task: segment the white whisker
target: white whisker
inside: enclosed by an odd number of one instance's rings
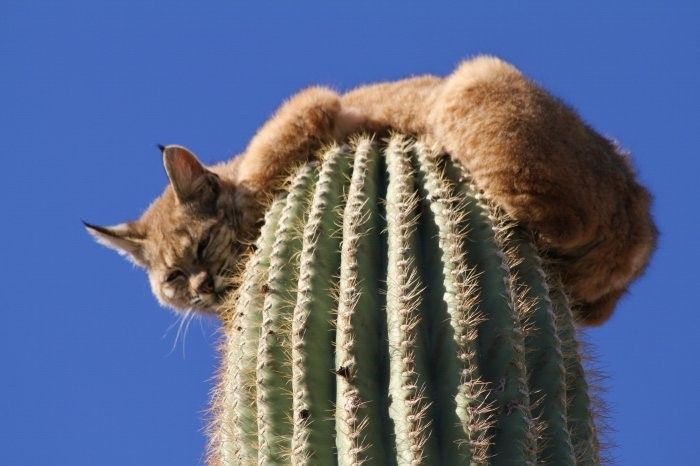
[[[186,353],[185,349],[186,343],[186,339],[190,324],[197,314],[193,312],[189,312],[187,317],[184,319],[188,322],[185,325],[183,334],[182,345],[182,354],[184,360],[186,357]]]
[[[163,334],[161,338],[164,339],[170,332],[178,323],[180,320],[182,316],[180,313],[177,313],[177,317],[176,320],[169,325]]]
[[[173,344],[168,354],[168,356],[172,354],[179,340],[182,333],[183,327],[190,316],[193,315],[193,309],[189,309],[183,313],[179,315],[178,321],[179,323]],[[184,348],[184,343],[183,346]]]

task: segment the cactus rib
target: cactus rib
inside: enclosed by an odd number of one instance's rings
[[[340,263],[340,233],[338,229],[342,213],[337,207],[343,205],[342,198],[345,185],[342,181],[348,179],[351,166],[346,150],[336,147],[327,151],[323,156],[324,162],[320,170],[303,237],[297,298],[292,325],[292,379],[294,422],[294,431],[292,447],[294,464],[318,464],[331,465],[335,463],[335,448],[328,440],[335,435],[334,424],[332,416],[335,392],[332,322],[334,318],[333,311],[338,304],[334,293],[337,289]]]
[[[532,399],[532,415],[538,425],[538,464],[564,466],[576,464],[566,419],[566,386],[564,360],[548,286],[542,266],[541,260],[522,229],[506,221],[500,224],[498,229],[512,274],[513,286],[516,297],[516,309],[525,332],[525,352],[529,369],[528,382]]]
[[[436,438],[430,434],[431,409],[426,365],[425,328],[421,321],[421,299],[424,289],[419,270],[419,239],[416,227],[419,221],[418,200],[413,169],[409,158],[410,148],[407,141],[395,136],[388,143],[386,154],[389,178],[386,197],[386,212],[388,241],[387,300],[386,306],[390,369],[389,391],[392,399],[389,410],[395,430],[398,464],[430,464],[436,461]]]
[[[379,203],[383,183],[380,177],[380,156],[367,138],[356,141],[353,172],[343,217],[343,238],[336,339],[336,364],[337,386],[336,420],[338,463],[345,466],[357,466],[361,464],[391,465],[396,463],[393,452],[393,438],[389,431],[389,422],[386,414],[388,381],[385,375],[386,357],[385,353],[384,298],[379,285],[383,279],[385,267],[382,259],[385,248],[382,239],[384,226]]]
[[[493,409],[494,432],[489,454],[495,464],[513,464],[526,465],[535,463],[536,441],[533,430],[524,353],[524,336],[516,313],[509,272],[501,246],[497,241],[492,214],[482,198],[477,193],[461,170],[452,160],[446,162],[446,173],[455,182],[463,196],[465,213],[464,220],[470,246],[467,253],[467,263],[481,271],[477,277],[479,293],[479,314],[484,316],[478,331],[479,363],[484,381],[489,384],[488,401]]]
[[[233,363],[225,366],[225,372],[221,374],[221,381],[218,391],[223,396],[215,410],[221,425],[217,426],[217,438],[213,440],[222,464],[257,464],[257,427],[255,358],[260,331],[264,294],[261,289],[266,280],[270,254],[279,217],[284,204],[283,199],[278,199],[273,202],[266,215],[264,224],[256,244],[255,252],[247,264],[243,276],[240,292],[228,299],[233,305],[234,312],[231,320],[225,322],[226,333],[229,337],[223,350],[224,357]]]
[[[441,391],[436,394],[436,402],[443,405],[440,417],[444,425],[442,429],[442,442],[443,464],[485,464],[488,456],[490,413],[486,398],[486,385],[481,378],[477,360],[477,328],[483,318],[478,312],[478,285],[476,279],[477,272],[466,263],[467,232],[463,228],[463,210],[460,206],[460,198],[455,192],[456,187],[447,179],[442,168],[438,166],[437,153],[422,144],[416,144],[415,150],[419,161],[419,172],[429,206],[437,228],[437,242],[441,255],[442,270],[440,276],[443,281],[442,290],[446,316],[449,326],[444,326],[452,333],[436,339],[442,343],[436,351],[433,365],[439,368]],[[434,333],[438,333],[438,321]],[[457,424],[462,429],[454,429]]]
[[[263,465],[287,464],[291,451],[292,421],[291,370],[291,320],[297,293],[297,273],[302,240],[301,233],[307,214],[310,195],[317,177],[315,166],[307,165],[301,168],[293,181],[280,217],[271,253],[268,280],[266,286],[266,295],[262,313],[261,334],[259,339],[257,368],[258,442],[258,464]]]
[[[566,294],[563,290],[560,281],[556,280],[553,287],[552,299],[564,361],[566,382],[567,426],[571,436],[571,440],[577,465],[584,466],[595,466],[601,463],[599,452],[600,448],[592,411],[588,385],[581,360],[579,346],[573,317]]]

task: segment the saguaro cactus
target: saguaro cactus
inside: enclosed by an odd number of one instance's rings
[[[424,146],[396,135],[384,143],[361,137],[351,144],[326,150],[319,164],[301,167],[285,195],[272,203],[254,253],[248,263],[238,293],[229,300],[219,384],[214,397],[210,460],[212,464],[420,465],[457,464],[598,464],[598,447],[586,383],[578,353],[572,316],[564,292],[544,273],[542,263],[525,232],[509,222],[474,191],[458,165]]]

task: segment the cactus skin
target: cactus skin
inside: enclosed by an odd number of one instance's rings
[[[320,171],[307,222],[304,228],[298,285],[298,296],[292,322],[292,381],[294,424],[292,447],[294,464],[303,464],[308,460],[318,464],[331,464],[334,460],[334,446],[326,440],[334,435],[334,420],[329,414],[334,410],[335,387],[334,368],[335,362],[333,353],[327,350],[332,346],[332,321],[335,317],[332,313],[338,300],[329,291],[335,287],[340,268],[340,250],[341,232],[339,228],[342,213],[337,207],[342,204],[343,184],[333,181],[348,178],[351,167],[350,160],[338,147],[325,154],[325,162]]]
[[[556,277],[550,277],[526,233],[475,192],[459,166],[425,146],[396,135],[381,144],[365,137],[325,150],[320,166],[304,165],[290,184],[289,194],[274,201],[267,214],[257,246],[244,271],[238,292],[227,301],[230,319],[225,322],[220,381],[214,395],[209,464],[431,465],[440,464],[501,464],[600,465],[598,442],[571,311]]]

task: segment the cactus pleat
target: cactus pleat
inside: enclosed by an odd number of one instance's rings
[[[398,464],[434,464],[438,461],[437,438],[429,434],[431,415],[430,391],[428,371],[427,323],[421,315],[425,285],[420,273],[420,248],[418,232],[419,211],[417,187],[410,157],[411,152],[405,141],[395,138],[390,141],[386,151],[388,179],[386,210],[388,244],[387,297],[386,307],[389,355],[389,393],[392,401],[389,407],[389,414],[393,422],[396,439],[395,444]]]
[[[579,344],[576,337],[576,330],[573,324],[573,319],[567,298],[558,282],[552,291],[552,299],[564,361],[565,369],[566,402],[567,412],[567,426],[570,433],[576,464],[584,466],[592,466],[600,464],[599,452],[600,448],[592,411],[588,384],[580,357]]]
[[[447,175],[455,182],[463,200],[464,219],[468,244],[466,262],[478,271],[476,277],[478,293],[477,303],[478,315],[485,317],[480,320],[478,332],[478,362],[483,380],[489,387],[487,401],[492,413],[493,424],[491,446],[488,453],[495,464],[535,464],[536,438],[530,406],[530,396],[527,381],[523,331],[515,309],[515,300],[506,259],[497,238],[498,233],[494,228],[495,219],[491,210],[481,201],[467,181],[459,178],[458,167],[453,163],[447,163]]]
[[[336,444],[339,465],[381,464],[394,465],[396,461],[393,451],[394,434],[389,427],[388,406],[388,358],[385,343],[386,339],[385,296],[381,291],[386,276],[384,255],[386,250],[384,242],[376,240],[383,237],[385,225],[381,213],[379,200],[384,190],[378,150],[366,139],[357,143],[354,159],[354,167],[343,218],[342,265],[340,275],[335,355],[337,379],[336,416]]]
[[[450,324],[440,326],[439,320],[433,327],[433,338],[436,342],[434,350],[435,384],[436,409],[440,410],[441,425],[434,425],[440,430],[443,446],[443,464],[485,463],[488,452],[488,432],[490,411],[486,399],[486,387],[481,378],[477,359],[477,328],[482,319],[478,311],[477,271],[466,262],[467,232],[464,226],[463,210],[454,185],[439,170],[437,162],[428,149],[418,144],[416,151],[419,161],[419,172],[423,187],[423,202],[428,204],[438,233],[431,230],[424,234],[424,244],[427,250],[431,244],[439,250],[433,257],[433,263],[439,263],[443,269],[433,273],[443,281],[442,286],[435,281],[434,287],[443,293],[444,312],[436,312],[441,303],[435,303],[433,320],[442,319]],[[430,240],[437,237],[438,242]]]
[[[336,293],[340,266],[340,251],[342,212],[338,207],[342,205],[344,183],[335,180],[349,179],[352,164],[347,154],[336,148],[325,155],[325,162],[320,171],[307,222],[303,232],[303,244],[300,260],[298,294],[292,322],[292,388],[294,396],[293,410],[294,414],[293,459],[295,464],[333,464],[336,449],[328,439],[333,437],[335,429],[332,413],[334,409],[335,387],[332,322],[335,318],[334,311],[337,305]]]
[[[237,294],[229,299],[230,318],[226,323],[220,386],[215,395],[210,457],[212,464],[407,465],[467,464],[550,465],[599,464],[597,439],[571,311],[564,293],[549,277],[527,235],[479,195],[457,164],[425,146],[397,135],[384,143],[361,137],[348,146],[332,146],[320,157],[321,165],[304,165],[290,183],[286,197],[275,200],[269,210],[257,246],[246,267]]]
[[[525,330],[525,349],[528,371],[528,383],[531,395],[532,414],[538,425],[538,464],[559,465],[563,466],[575,464],[574,452],[567,429],[566,410],[566,386],[564,364],[560,339],[557,330],[552,302],[549,296],[549,290],[539,256],[526,238],[523,232],[513,225],[503,224],[499,229],[510,268],[513,285],[516,297],[516,307],[522,326]]]
[[[258,461],[262,466],[289,463],[290,443],[293,428],[292,411],[292,388],[290,383],[292,372],[292,354],[291,339],[292,316],[297,296],[297,288],[299,260],[302,243],[302,232],[308,213],[310,198],[317,175],[316,167],[308,165],[301,168],[293,181],[275,233],[275,241],[272,247],[267,282],[265,286],[265,295],[257,359]]]
[[[231,362],[224,367],[225,373],[223,378],[229,382],[218,395],[214,408],[219,413],[214,442],[219,444],[219,453],[223,464],[253,464],[257,462],[257,446],[256,367],[258,344],[262,319],[262,311],[265,295],[262,288],[266,284],[269,258],[277,225],[284,203],[281,198],[272,204],[266,215],[264,224],[256,244],[256,251],[247,264],[232,319],[229,323],[228,330],[231,337],[224,349],[224,357]]]

